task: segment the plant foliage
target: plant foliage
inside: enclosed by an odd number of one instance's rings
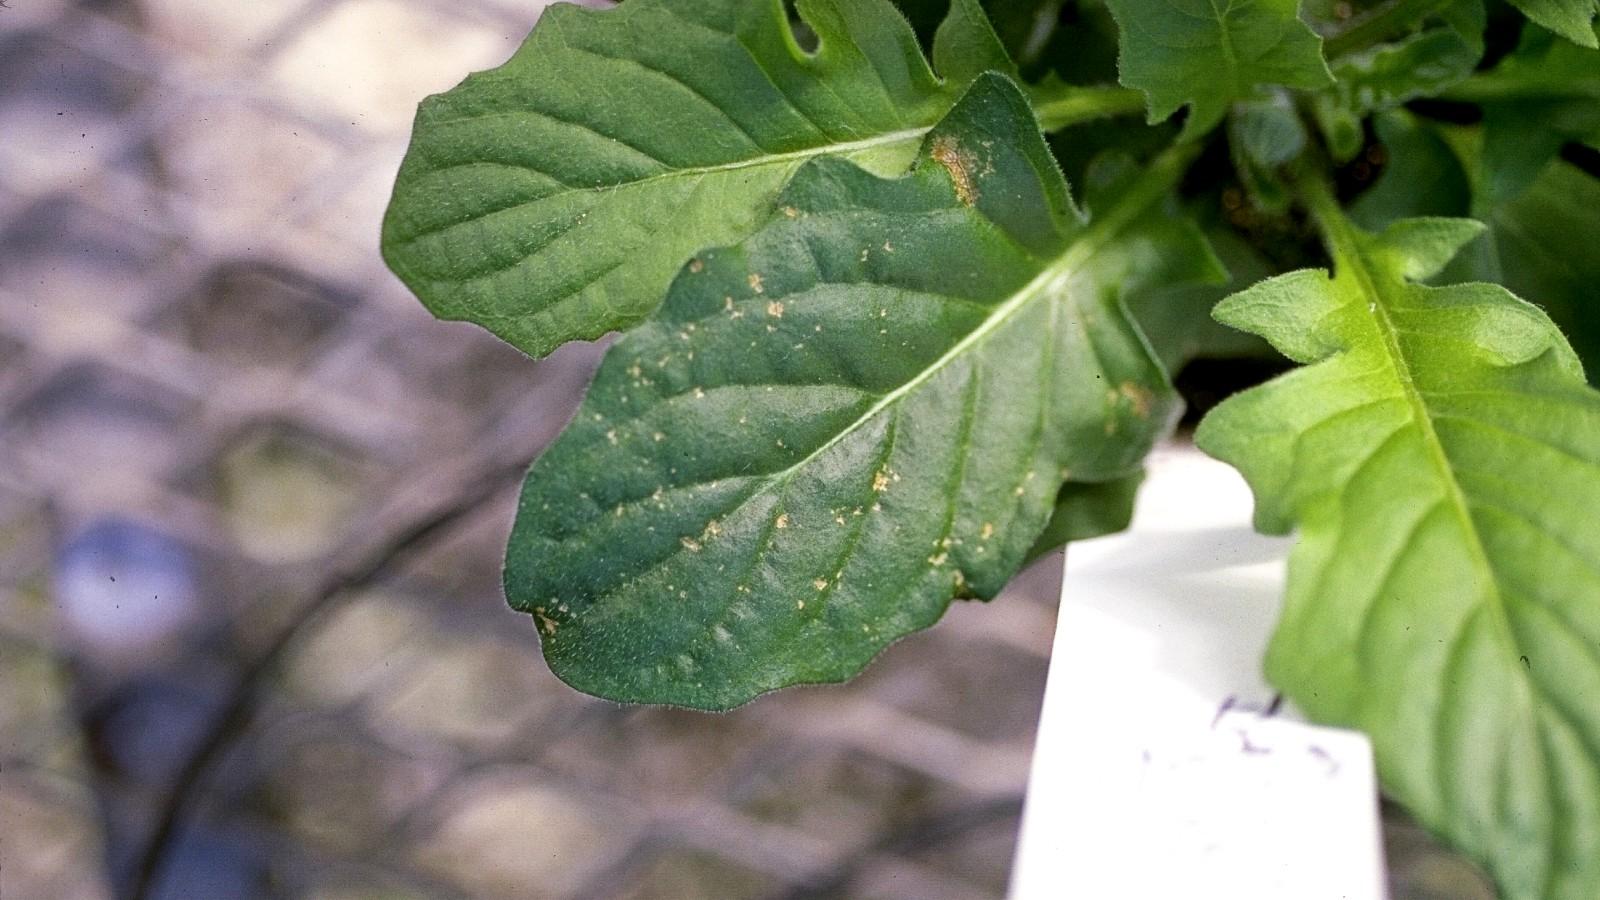
[[[1600,399],[1583,377],[1600,369],[1600,57],[1595,0],[1303,0],[995,0],[630,0],[609,11],[554,5],[509,62],[423,103],[383,231],[386,260],[439,317],[472,320],[533,355],[621,329],[573,421],[530,470],[508,549],[504,583],[512,606],[533,616],[551,669],[576,688],[617,700],[724,710],[777,687],[850,678],[889,642],[934,622],[953,599],[992,597],[1024,563],[1065,543],[1125,527],[1146,452],[1170,431],[1180,406],[1171,376],[1192,359],[1278,358],[1299,368],[1227,399],[1198,428],[1199,446],[1238,467],[1255,490],[1262,530],[1299,530],[1284,613],[1265,662],[1270,679],[1312,717],[1370,733],[1386,791],[1489,870],[1510,899],[1600,897],[1600,452]]]

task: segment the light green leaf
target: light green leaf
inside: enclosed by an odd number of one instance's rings
[[[917,166],[903,178],[886,181],[841,158],[813,160],[785,190],[774,221],[740,245],[701,253],[679,274],[657,315],[613,345],[574,421],[530,471],[507,554],[506,587],[511,605],[537,617],[547,661],[558,676],[579,689],[614,699],[721,710],[786,684],[843,681],[893,640],[936,621],[954,596],[992,597],[1021,565],[1052,512],[1064,480],[1105,481],[1128,476],[1174,417],[1177,403],[1164,374],[1118,301],[1118,285],[1147,260],[1139,235],[1166,222],[1159,202],[1177,181],[1186,156],[1166,156],[1113,196],[1094,197],[1094,218],[1082,223],[1019,90],[1005,77],[987,73],[927,139]]]
[[[1413,282],[1435,271],[1482,226],[1466,220],[1404,220],[1374,237],[1346,223],[1326,188],[1317,188],[1312,202],[1328,236],[1336,274],[1303,270],[1263,282],[1219,305],[1218,319],[1265,337],[1305,367],[1228,400],[1207,418],[1196,435],[1201,448],[1239,467],[1256,492],[1258,527],[1278,533],[1298,524],[1301,536],[1290,558],[1287,604],[1267,656],[1268,678],[1314,718],[1370,733],[1385,789],[1426,824],[1487,866],[1509,900],[1587,900],[1600,895],[1600,630],[1600,412],[1600,396],[1584,385],[1580,363],[1542,312],[1493,284],[1430,288]]]
[[[1400,218],[1427,215],[1472,215],[1488,225],[1486,233],[1468,245],[1440,276],[1443,281],[1491,281],[1536,301],[1563,330],[1584,363],[1592,382],[1600,376],[1600,297],[1594,289],[1600,280],[1600,215],[1600,180],[1559,159],[1549,163],[1532,185],[1515,197],[1499,201],[1483,192],[1474,197],[1467,173],[1479,169],[1481,136],[1476,128],[1430,126],[1399,109],[1378,116],[1375,127],[1392,161],[1378,181],[1351,206],[1352,218],[1364,227],[1379,229]],[[1162,346],[1141,316],[1140,321],[1156,346]]]
[[[1332,79],[1321,53],[1321,39],[1297,17],[1296,0],[1107,0],[1123,37],[1119,61],[1122,84],[1145,92],[1151,123],[1163,120],[1187,104],[1191,110],[1183,132],[1187,138],[1200,135],[1219,123],[1233,100],[1250,95],[1257,85],[1274,85],[1310,89],[1325,87]]]

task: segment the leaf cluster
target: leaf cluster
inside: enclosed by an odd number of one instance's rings
[[[1370,733],[1386,791],[1491,871],[1508,898],[1600,897],[1600,489],[1600,400],[1583,373],[1600,371],[1600,44],[1596,0],[900,0],[630,0],[611,10],[553,5],[509,61],[423,103],[383,229],[385,259],[435,315],[479,324],[533,356],[620,330],[572,423],[530,469],[506,557],[508,601],[534,618],[550,668],[576,688],[616,700],[726,710],[776,687],[849,679],[888,643],[935,622],[953,599],[991,599],[1023,564],[1065,543],[1125,528],[1148,450],[1175,428],[1183,403],[1172,377],[1194,360],[1266,360],[1286,374],[1228,398],[1199,424],[1196,443],[1245,474],[1263,531],[1298,530],[1284,613],[1265,662],[1270,679],[1313,718]]]

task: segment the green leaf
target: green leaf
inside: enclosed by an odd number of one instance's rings
[[[1518,294],[1535,299],[1569,338],[1593,380],[1600,378],[1600,259],[1600,180],[1559,159],[1555,161],[1518,197],[1481,211],[1490,230],[1465,250],[1461,258],[1444,273],[1462,280],[1490,280],[1502,283]]]
[[[1474,196],[1467,172],[1478,169],[1481,139],[1476,129],[1430,127],[1400,109],[1377,117],[1376,130],[1392,161],[1378,181],[1351,206],[1352,218],[1364,227],[1379,229],[1401,218],[1426,215],[1472,215],[1488,225],[1486,233],[1468,245],[1439,277],[1446,281],[1492,281],[1537,302],[1567,335],[1593,381],[1600,378],[1600,302],[1594,287],[1600,283],[1600,217],[1600,180],[1564,161],[1552,161],[1528,188],[1512,198],[1498,201],[1483,191]],[[1141,316],[1140,321],[1158,348],[1162,345]]]
[[[1063,485],[1057,498],[1055,511],[1044,529],[1027,555],[1030,562],[1059,549],[1069,543],[1112,534],[1125,530],[1131,522],[1138,490],[1146,474],[1141,470],[1134,474],[1110,481],[1097,483],[1070,481]]]
[[[1334,160],[1341,164],[1352,160],[1367,142],[1364,120],[1371,113],[1392,109],[1414,99],[1434,96],[1471,75],[1483,53],[1481,27],[1475,33],[1467,25],[1434,28],[1415,33],[1394,42],[1376,45],[1340,56],[1333,64],[1336,85],[1314,97],[1312,111]],[[1482,6],[1464,2],[1460,6],[1481,12]]]
[[[1472,210],[1472,189],[1468,174],[1444,137],[1433,127],[1404,110],[1390,110],[1374,117],[1374,128],[1385,153],[1386,164],[1377,180],[1350,205],[1351,218],[1359,225],[1376,230],[1402,218],[1426,216],[1467,216]]]
[[[1308,134],[1287,92],[1274,91],[1235,103],[1228,119],[1229,146],[1239,178],[1258,207],[1273,212],[1282,212],[1288,207],[1289,197],[1276,173],[1278,168],[1299,157],[1307,145]]]
[[[1096,215],[1082,223],[1020,91],[1005,77],[987,73],[926,140],[917,166],[904,178],[885,180],[841,158],[814,159],[795,175],[772,222],[740,245],[701,253],[679,274],[657,315],[613,345],[574,421],[530,470],[507,555],[506,588],[511,605],[536,616],[552,671],[577,689],[614,699],[723,710],[786,684],[843,681],[896,638],[934,623],[954,596],[992,597],[1019,567],[1049,518],[1064,480],[1107,481],[1129,475],[1176,414],[1176,400],[1164,374],[1118,301],[1118,285],[1150,261],[1143,231],[1166,226],[1161,202],[1181,174],[1187,155],[1174,155],[1090,198]]]
[[[1374,237],[1346,223],[1326,188],[1317,187],[1311,201],[1328,237],[1336,272],[1300,271],[1268,280],[1219,305],[1218,319],[1263,336],[1305,367],[1228,400],[1203,422],[1196,439],[1204,450],[1239,467],[1256,492],[1258,527],[1278,533],[1298,524],[1301,536],[1290,558],[1287,604],[1267,655],[1268,678],[1314,718],[1370,733],[1385,789],[1432,829],[1487,865],[1509,900],[1583,900],[1600,894],[1600,628],[1600,476],[1600,396],[1584,385],[1580,364],[1547,316],[1498,286],[1474,283],[1439,289],[1418,284],[1483,227],[1465,220],[1405,220]]]
[[[1340,57],[1332,66],[1335,84],[1330,92],[1341,106],[1359,115],[1395,107],[1414,99],[1435,96],[1470,75],[1478,62],[1483,50],[1475,47],[1454,28],[1442,27],[1418,32],[1393,43],[1382,44]]]
[[[912,160],[923,137],[983,67],[1010,67],[974,0],[957,0],[935,43],[935,64],[947,77],[941,81],[929,68],[905,19],[885,0],[800,0],[799,12],[821,41],[815,56],[802,51],[792,35],[781,0],[634,0],[603,12],[560,3],[549,7],[526,42],[506,64],[423,102],[383,228],[384,258],[436,316],[474,321],[532,355],[544,354],[567,340],[591,339],[638,322],[655,307],[674,273],[697,248],[739,240],[761,224],[781,186],[810,158],[838,154],[881,174],[899,173]]]
[[[1151,123],[1163,120],[1187,104],[1191,110],[1183,132],[1187,138],[1202,134],[1220,122],[1231,102],[1250,95],[1259,84],[1311,89],[1327,86],[1332,78],[1321,54],[1321,39],[1297,17],[1296,0],[1107,0],[1123,37],[1119,63],[1122,84],[1145,92]]]
[[[996,32],[1009,51],[1009,55],[1028,67],[1039,61],[1060,24],[1064,0],[991,0],[984,5]]]
[[[1476,174],[1480,192],[1491,202],[1506,201],[1531,185],[1567,141],[1600,141],[1600,51],[1560,40],[1538,29],[1528,28],[1518,49],[1490,70],[1449,88],[1444,95],[1448,99],[1478,103],[1484,111],[1481,169]]]
[[[1277,354],[1258,338],[1221,325],[1210,316],[1213,308],[1225,295],[1267,277],[1275,270],[1255,248],[1230,229],[1217,225],[1203,232],[1228,278],[1219,283],[1213,279],[1175,280],[1139,286],[1127,292],[1125,298],[1131,312],[1168,372],[1179,373],[1186,364],[1198,358],[1232,358],[1277,359]]]
[[[1579,45],[1590,48],[1600,47],[1593,25],[1594,18],[1600,9],[1600,3],[1595,0],[1511,0],[1512,4],[1536,23]]]

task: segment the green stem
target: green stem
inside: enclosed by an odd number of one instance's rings
[[[1047,93],[1033,90],[1033,105],[1043,131],[1050,132],[1074,125],[1103,118],[1141,113],[1146,109],[1143,94],[1137,91],[1113,86],[1060,86]]]
[[[1352,20],[1343,30],[1326,40],[1324,47],[1326,56],[1330,60],[1375,44],[1394,35],[1449,6],[1453,0],[1394,0],[1375,7]]]
[[[1495,71],[1489,71],[1471,77],[1446,88],[1440,95],[1441,99],[1459,102],[1479,103],[1514,100],[1526,98],[1587,100],[1600,102],[1600,84],[1577,79],[1564,82],[1545,80],[1536,82]]]
[[[1355,228],[1345,215],[1326,177],[1319,171],[1315,173],[1306,172],[1307,166],[1303,166],[1293,177],[1293,185],[1321,233],[1336,266],[1343,266],[1356,259],[1359,251]]]

